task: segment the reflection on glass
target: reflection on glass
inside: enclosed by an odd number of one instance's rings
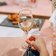
[[[32,28],[33,17],[32,14],[31,9],[27,8],[24,8],[20,10],[20,14],[21,18],[23,21],[20,25],[20,27],[22,30],[27,32]],[[32,19],[31,21],[28,20],[30,19]],[[29,19],[28,18],[29,16]]]
[[[26,22],[21,23],[20,27],[23,31],[27,32],[31,30],[32,28],[32,22],[24,21]]]

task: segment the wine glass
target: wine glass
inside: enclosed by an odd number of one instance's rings
[[[20,24],[20,28],[26,33],[26,37],[27,37],[29,29],[30,31],[32,27],[31,22],[24,21],[24,22]],[[25,41],[21,48],[23,50],[25,50],[29,47],[27,43]],[[25,25],[28,24],[30,25]]]
[[[24,31],[29,32],[27,31],[31,30],[32,27],[31,22],[26,22],[28,21],[24,22],[20,25],[23,27],[20,28]]]
[[[26,33],[26,38],[27,36],[29,31],[32,29],[33,25],[32,22],[33,24],[33,19],[32,12],[30,8],[22,8],[19,13],[20,14],[20,18],[21,18],[23,22],[19,24],[18,24],[21,29]],[[22,46],[24,47],[21,49],[26,49],[26,44],[28,49],[28,45],[26,43],[26,41]]]
[[[24,31],[28,33],[29,29],[30,31],[31,29],[33,25],[32,26],[33,20],[33,18],[32,14],[31,9],[27,8],[23,8],[22,10],[21,8],[19,15],[20,13],[20,16],[23,21],[20,25],[20,28]],[[28,20],[30,19],[31,21]],[[31,19],[32,19],[32,20],[31,20]]]

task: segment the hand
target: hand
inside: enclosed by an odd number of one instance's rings
[[[48,56],[47,48],[46,47],[44,39],[40,36],[35,36],[37,35],[33,36],[35,39],[34,41],[32,37],[32,36],[28,39],[25,41],[32,47],[33,47],[38,51],[39,51],[41,56],[45,56],[43,55]],[[31,41],[31,39],[32,39],[32,40]]]

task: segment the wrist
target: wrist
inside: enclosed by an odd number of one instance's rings
[[[49,56],[49,55],[48,51],[46,47],[43,47],[40,51],[40,56]]]

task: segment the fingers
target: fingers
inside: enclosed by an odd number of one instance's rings
[[[32,36],[26,40],[26,43],[30,44],[28,45],[33,45],[34,41],[36,41],[38,39],[36,35],[34,35]],[[37,38],[37,39],[36,40],[36,38]]]
[[[35,41],[36,40],[35,36],[32,36],[28,39],[31,41]]]
[[[34,35],[31,36],[27,38],[30,38],[28,39],[32,41],[34,38],[35,40],[40,36]]]
[[[27,39],[26,42],[27,43],[31,46],[33,45],[34,41],[29,41],[31,40]]]
[[[39,45],[34,42],[36,41],[30,41],[29,39],[25,41],[30,45],[28,46],[34,47],[32,49],[40,51],[39,48],[41,47],[37,46]]]

